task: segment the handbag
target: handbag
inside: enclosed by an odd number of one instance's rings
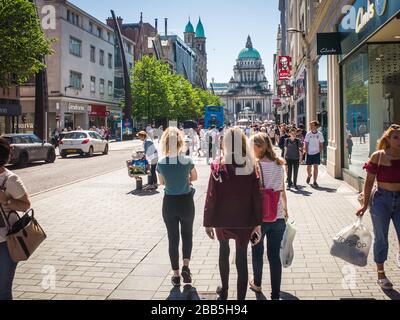
[[[260,174],[259,172],[260,180],[260,185],[262,201],[263,218],[263,222],[276,222],[278,213],[278,206],[281,194],[281,192],[277,192],[272,189],[265,189],[264,177],[262,167],[259,162],[259,166]]]
[[[33,209],[31,209],[25,213],[21,218],[16,211],[9,211],[8,217],[2,205],[0,203],[0,213],[2,216],[8,230],[6,237],[7,247],[12,261],[16,263],[28,260],[29,258],[46,238],[47,237],[44,231],[35,218]],[[11,215],[17,215],[18,220],[11,226],[9,221]],[[1,188],[3,191],[7,180],[6,178]]]

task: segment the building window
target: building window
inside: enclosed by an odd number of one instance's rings
[[[113,95],[113,83],[112,81],[108,81],[108,95],[111,96]]]
[[[112,54],[108,54],[108,67],[111,68],[112,68]]]
[[[95,87],[96,89],[96,78],[93,76],[91,76],[90,85],[90,92],[94,93],[96,92]]]
[[[101,38],[102,38],[102,29],[99,27],[97,27],[97,36]]]
[[[256,112],[260,114],[262,113],[262,105],[259,101],[256,105]]]
[[[76,89],[80,90],[82,87],[82,74],[74,71],[70,71],[70,86]]]
[[[100,94],[104,94],[105,86],[105,81],[104,79],[100,79],[100,81],[99,90]]]
[[[100,55],[99,62],[100,60],[100,65],[104,66],[104,51],[102,50],[100,50]]]
[[[74,55],[78,57],[81,57],[82,55],[82,41],[73,37],[70,37],[69,48],[70,54]]]
[[[92,22],[89,22],[89,32],[92,33],[93,33],[93,26]]]
[[[67,10],[67,21],[74,25],[79,26],[79,15],[78,15],[75,13],[69,10]]]
[[[112,43],[110,42],[112,42],[112,37],[110,32],[107,32],[107,38],[108,42]]]
[[[95,63],[96,59],[96,48],[94,46],[90,46],[90,61],[94,63]]]
[[[236,106],[236,113],[240,113],[242,108],[241,105],[241,103],[237,103]]]

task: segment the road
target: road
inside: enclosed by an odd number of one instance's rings
[[[30,196],[55,188],[109,172],[121,169],[126,166],[125,161],[130,159],[133,148],[141,148],[141,142],[137,140],[133,141],[125,142],[110,143],[110,151],[107,156],[101,155],[96,155],[91,158],[87,158],[79,156],[71,156],[66,159],[62,159],[59,155],[54,164],[47,164],[43,162],[35,163],[21,170],[10,165],[9,169],[20,176],[26,187]]]

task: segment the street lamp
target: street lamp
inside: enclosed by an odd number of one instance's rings
[[[287,29],[287,32],[290,33],[301,33],[304,39],[306,36],[306,35],[305,31],[299,30],[295,28],[291,28]]]

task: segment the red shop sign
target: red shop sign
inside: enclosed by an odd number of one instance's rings
[[[292,60],[290,56],[279,56],[278,65],[278,75],[279,81],[288,80],[290,80],[292,73]]]
[[[104,117],[105,119],[107,111],[107,110],[106,106],[102,105],[91,105],[91,112],[88,114],[91,116]]]

